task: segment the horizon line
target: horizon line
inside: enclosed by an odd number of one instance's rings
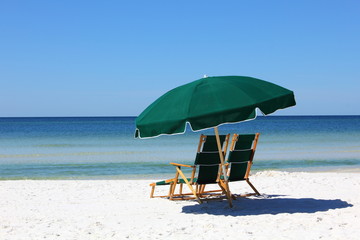
[[[108,115],[110,116],[0,116],[0,118],[135,118],[139,116],[123,115],[125,116],[112,116]],[[336,116],[360,116],[359,114],[305,114],[303,115],[259,115],[256,117],[318,117],[325,116],[323,117]]]

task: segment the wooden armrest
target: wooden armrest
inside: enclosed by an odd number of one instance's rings
[[[173,179],[169,179],[165,180],[165,183],[169,183],[175,181],[175,178],[171,178]]]
[[[171,178],[171,179],[164,180],[164,183],[167,184],[173,182],[175,182],[176,179],[175,178]],[[153,182],[153,183],[148,184],[151,186],[156,186],[157,182]]]
[[[186,167],[195,168],[195,166],[187,165],[183,164],[173,163],[172,162],[169,164],[176,166]]]

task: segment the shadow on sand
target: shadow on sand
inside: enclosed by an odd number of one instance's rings
[[[284,198],[283,196],[273,195],[265,197],[249,198],[239,198],[233,201],[233,209],[228,207],[227,200],[219,201],[212,201],[208,203],[198,204],[183,207],[182,212],[190,214],[209,214],[214,215],[237,216],[244,216],[255,215],[270,214],[293,213],[313,213],[321,211],[327,211],[333,209],[338,209],[352,207],[353,205],[339,199],[330,200],[307,198],[302,198],[298,199],[292,198]]]

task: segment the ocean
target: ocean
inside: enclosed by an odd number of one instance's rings
[[[148,179],[170,177],[174,175],[175,169],[168,162],[175,162],[187,164],[193,163],[200,134],[214,134],[212,130],[193,132],[188,129],[185,134],[145,139],[134,139],[135,117],[51,117],[49,118],[0,118],[0,180],[19,179]],[[252,170],[256,171],[269,170],[304,171],[327,171],[348,170],[360,168],[360,116],[259,116],[254,120],[240,123],[223,125],[219,127],[220,134],[261,132]]]

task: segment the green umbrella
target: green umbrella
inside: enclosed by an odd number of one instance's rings
[[[142,138],[154,137],[165,134],[172,134],[185,133],[187,122],[193,131],[205,129],[214,127],[216,136],[218,132],[217,126],[226,123],[233,123],[256,118],[257,107],[264,115],[272,113],[279,109],[287,108],[296,105],[293,92],[287,89],[266,81],[250,77],[236,76],[219,76],[217,77],[205,77],[173,89],[163,95],[145,109],[136,119],[136,128],[135,137]],[[219,147],[219,153],[223,164],[224,163],[223,156]]]
[[[256,118],[256,108],[259,108],[263,114],[267,115],[279,109],[287,108],[296,105],[293,92],[289,90],[269,82],[254,78],[249,77],[231,76],[224,76],[222,77],[206,77],[178,87],[164,94],[144,110],[136,119],[136,137],[143,138],[158,136],[164,134],[169,134],[184,133],[186,127],[186,123],[189,123],[193,131],[214,127],[226,123],[233,123]]]

